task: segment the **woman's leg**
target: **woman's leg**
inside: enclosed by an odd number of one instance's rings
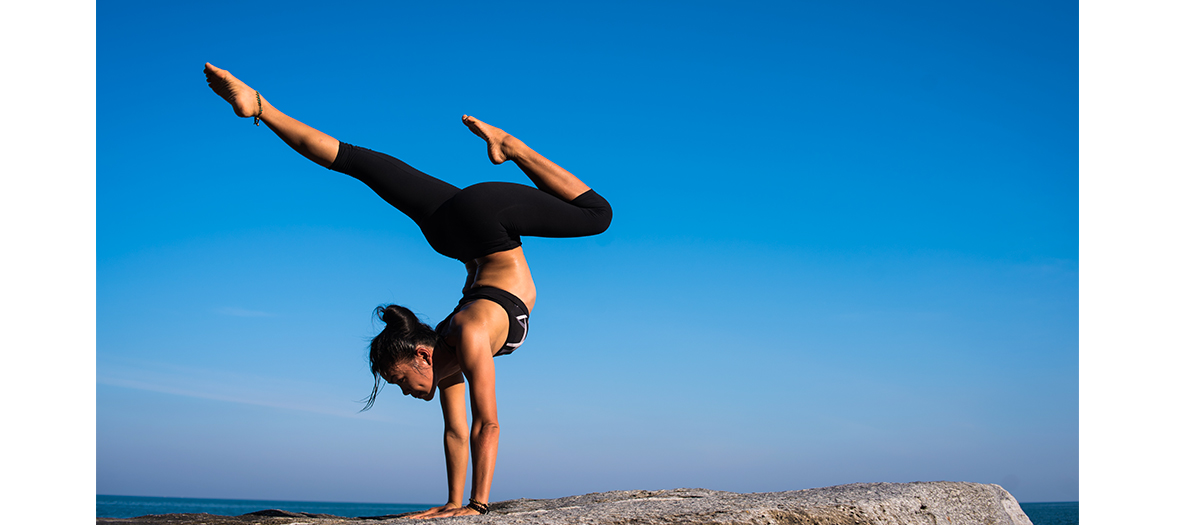
[[[571,173],[533,150],[518,139],[498,128],[487,124],[473,117],[464,115],[462,121],[475,134],[487,142],[489,158],[495,164],[500,164],[510,159],[536,184],[537,188],[568,202],[587,192],[590,188]]]
[[[526,185],[502,182],[486,182],[464,188],[448,203],[457,223],[464,224],[466,236],[471,239],[498,239],[507,243],[499,249],[512,248],[506,244],[519,244],[519,236],[550,237],[557,238],[590,236],[602,233],[609,227],[613,215],[610,203],[590,189],[570,201]]]
[[[226,71],[206,62],[204,71],[210,88],[229,103],[239,117],[257,117],[287,144],[305,157],[326,168],[334,162],[340,144],[336,139],[294,119],[284,114],[275,108],[255,91]]]
[[[458,191],[456,187],[423,173],[388,155],[342,142],[280,112],[248,86],[227,71],[206,63],[205,72],[210,88],[232,105],[236,114],[241,117],[257,116],[280,138],[303,156],[320,165],[354,177],[367,185],[387,202],[399,209],[419,225],[443,203]]]

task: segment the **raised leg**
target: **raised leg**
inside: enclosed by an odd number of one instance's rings
[[[461,120],[472,132],[486,141],[490,160],[495,164],[500,164],[508,160],[513,161],[533,182],[541,190],[567,201],[572,201],[590,189],[587,185],[571,173],[538,153],[513,136],[496,127],[487,124],[471,116],[464,115]]]
[[[230,104],[239,117],[257,117],[287,144],[303,156],[324,167],[330,166],[336,157],[340,143],[334,138],[282,113],[254,90],[225,70],[206,62],[204,71],[210,88]]]

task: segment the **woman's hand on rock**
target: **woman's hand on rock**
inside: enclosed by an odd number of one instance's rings
[[[442,506],[436,507],[403,517],[410,519],[429,519],[439,517],[445,517],[440,515],[440,513],[465,508],[461,505],[448,503]]]
[[[466,507],[459,507],[461,508],[445,510],[429,516],[423,516],[423,518],[437,518],[450,517],[474,515],[479,515],[480,513],[473,509]]]

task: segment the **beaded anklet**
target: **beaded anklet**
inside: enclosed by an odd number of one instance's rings
[[[259,92],[256,91],[256,98],[258,106],[258,114],[254,118],[254,123],[257,127],[259,124],[260,117],[262,113],[262,108],[260,96]]]

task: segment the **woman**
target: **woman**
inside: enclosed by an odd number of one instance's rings
[[[204,70],[210,87],[233,107],[236,115],[262,121],[293,149],[321,166],[353,176],[373,189],[376,193],[416,222],[435,251],[465,263],[467,275],[458,307],[433,330],[405,308],[393,305],[376,309],[387,326],[370,343],[370,364],[375,384],[365,409],[373,405],[382,379],[401,388],[403,394],[430,401],[438,391],[444,420],[444,447],[449,489],[448,503],[412,516],[420,519],[486,513],[497,452],[499,430],[496,411],[494,357],[511,353],[525,338],[537,293],[520,244],[519,236],[572,237],[599,234],[609,226],[612,214],[609,204],[575,176],[501,130],[464,114],[461,121],[487,144],[488,156],[495,165],[511,160],[533,181],[537,188],[511,183],[481,183],[461,190],[418,171],[393,157],[341,142],[283,114],[258,93],[222,69],[207,63]],[[468,506],[462,505],[469,449],[473,466],[472,494]],[[468,434],[464,382],[470,382],[473,420]]]

